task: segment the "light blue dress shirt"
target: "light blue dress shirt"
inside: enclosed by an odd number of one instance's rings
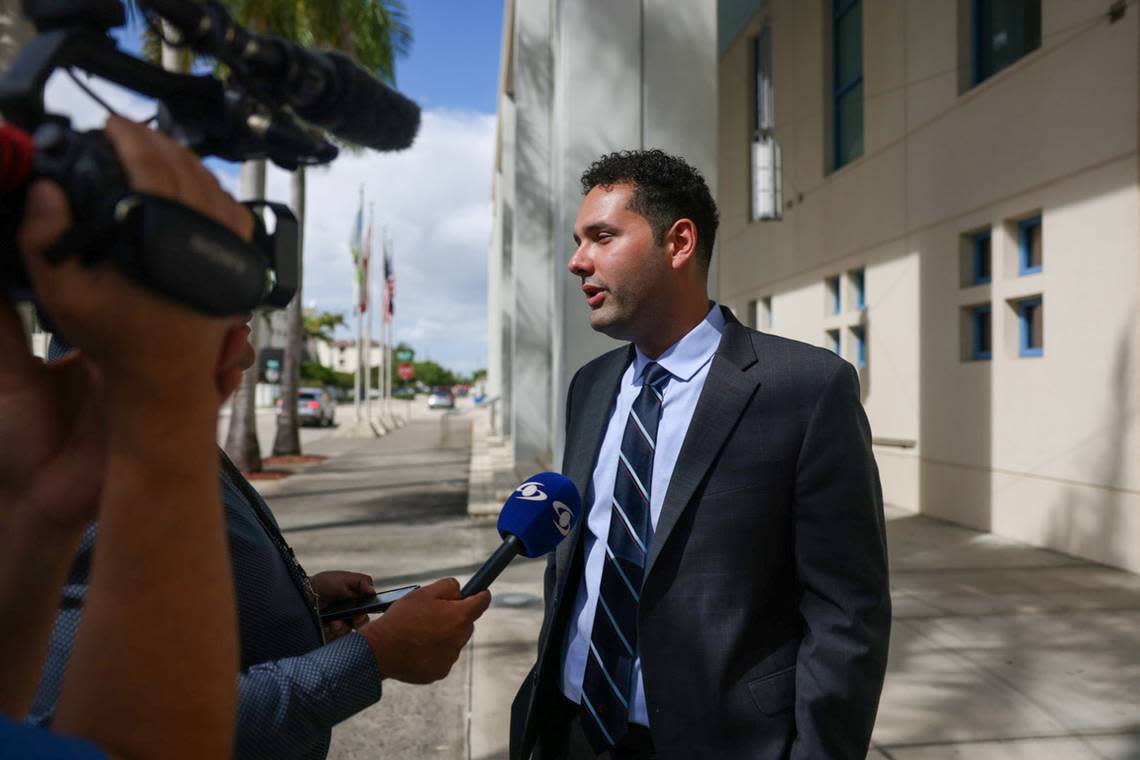
[[[580,702],[588,650],[595,614],[611,515],[611,506],[621,442],[629,412],[641,389],[643,372],[650,359],[637,349],[635,360],[622,375],[615,407],[606,429],[592,481],[593,497],[585,533],[585,571],[578,590],[565,641],[562,663],[562,692],[574,703]],[[723,314],[715,303],[704,320],[655,360],[673,375],[664,389],[661,418],[658,428],[650,491],[651,521],[656,530],[662,506],[677,459],[725,325]],[[630,722],[649,725],[639,658],[633,665],[634,684],[629,715]]]

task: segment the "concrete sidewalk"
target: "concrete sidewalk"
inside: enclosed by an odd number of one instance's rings
[[[1140,577],[896,510],[888,511],[895,616],[888,676],[869,758],[876,760],[1140,758]],[[468,506],[493,512],[517,476],[500,442],[488,441],[485,411],[465,409],[446,414],[417,409],[409,425],[378,439],[325,438],[306,449],[331,459],[283,481],[259,483],[306,570],[353,569],[373,573],[380,588],[452,575],[464,582],[500,542],[491,518],[469,518]],[[447,679],[426,687],[387,683],[382,702],[334,730],[331,758],[490,760],[506,757],[510,702],[533,660],[542,611],[541,584],[544,561],[517,558],[494,584],[494,604],[477,626],[473,641]]]
[[[959,757],[980,760],[1120,760],[1140,758],[1140,577],[898,510],[887,509],[894,618],[888,673],[869,756],[874,760],[948,760]],[[542,561],[514,562],[494,586],[495,604],[476,628],[471,657],[469,758],[480,760],[506,758],[510,701],[533,661],[542,612]],[[503,478],[503,473],[473,473],[471,500],[483,506]],[[497,537],[485,530],[471,532],[480,557],[497,543]],[[478,451],[485,426],[476,421],[473,448]]]

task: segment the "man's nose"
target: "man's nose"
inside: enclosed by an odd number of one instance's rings
[[[586,245],[582,244],[577,247],[568,262],[568,268],[571,273],[577,276],[588,276],[592,271],[592,263],[584,251]]]

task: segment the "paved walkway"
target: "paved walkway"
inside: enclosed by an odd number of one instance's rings
[[[895,618],[888,675],[869,758],[900,760],[967,758],[983,760],[1140,758],[1140,577],[900,511],[888,512]],[[376,440],[325,438],[307,450],[330,455],[330,461],[263,488],[300,559],[311,572],[339,568],[372,572],[381,588],[453,574],[464,581],[499,544],[492,520],[467,517],[467,499],[494,500],[505,479],[471,450],[471,420],[476,420],[475,453],[488,444],[480,413],[462,409],[447,415],[418,410],[409,425]],[[542,561],[517,559],[493,586],[494,605],[477,626],[473,642],[448,679],[426,688],[387,683],[382,702],[336,729],[331,757],[481,760],[505,758],[510,700],[532,661],[541,614]]]

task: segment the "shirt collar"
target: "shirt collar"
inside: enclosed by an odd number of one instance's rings
[[[650,359],[637,348],[635,356],[633,378],[638,383],[646,366],[650,361],[655,361],[666,369],[676,379],[687,382],[706,364],[710,361],[719,345],[725,325],[724,315],[716,302],[710,302],[710,309],[703,320],[678,341],[668,348],[655,360]]]

